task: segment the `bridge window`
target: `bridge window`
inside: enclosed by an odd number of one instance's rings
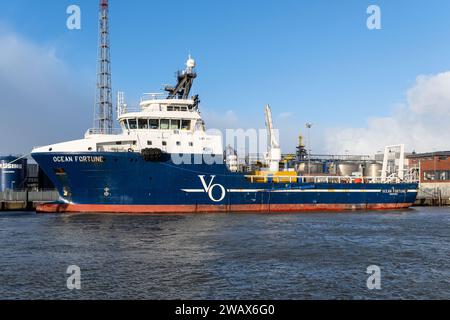
[[[180,128],[180,120],[171,120],[171,122],[170,129],[173,130],[179,130]]]
[[[162,146],[167,146],[167,142],[165,141],[163,141],[162,144]]]
[[[151,146],[152,145],[152,141],[147,141],[147,145]]]
[[[136,119],[128,119],[129,129],[134,130],[132,129],[137,129],[137,123]]]
[[[449,181],[450,179],[450,171],[445,171],[438,170],[434,171],[424,171],[424,180],[427,181]]]
[[[181,146],[181,142],[179,141],[177,141],[176,144],[177,146]]]
[[[148,129],[148,120],[146,119],[139,119],[138,122],[139,129]]]
[[[159,119],[150,119],[149,122],[149,128],[152,129],[159,129]]]
[[[163,130],[167,130],[169,129],[170,121],[169,119],[161,119],[160,124],[160,128]]]
[[[180,111],[184,112],[188,111],[188,107],[184,106],[167,106],[167,111]]]
[[[181,129],[184,130],[190,130],[191,122],[190,120],[182,120],[181,125]]]
[[[195,126],[195,130],[198,131],[205,131],[205,125],[203,121],[201,120],[197,120]]]

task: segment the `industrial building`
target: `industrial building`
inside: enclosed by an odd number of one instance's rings
[[[29,163],[28,159],[24,157],[8,155],[9,156],[0,156],[0,211],[20,210],[33,210],[39,204],[57,200],[59,196],[52,183],[36,163]]]
[[[428,204],[430,201],[433,204],[450,204],[450,151],[441,151],[437,152],[425,153],[418,154],[414,153],[407,156],[408,161],[408,165],[410,169],[416,168],[419,172],[420,192],[418,197],[419,203]]]
[[[438,152],[417,154],[413,154],[406,156],[409,160],[409,167],[416,167],[420,169],[420,183],[450,183],[450,151],[444,151],[442,152]]]
[[[54,189],[54,186],[45,174],[36,163],[29,163],[28,158],[22,158],[19,156],[7,155],[9,156],[0,156],[0,192],[13,191],[27,191],[50,190]]]
[[[27,178],[27,159],[22,159],[15,161],[19,157],[13,156],[0,156],[0,192],[7,190],[20,190],[26,188]]]

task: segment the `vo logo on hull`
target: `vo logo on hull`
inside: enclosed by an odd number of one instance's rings
[[[210,182],[206,184],[205,175],[199,175],[204,191],[208,194],[209,198],[214,202],[219,202],[223,201],[226,195],[226,190],[222,185],[218,184],[213,184],[216,176],[215,175],[211,176]],[[215,198],[213,193],[215,189],[220,189],[220,196],[219,198]]]

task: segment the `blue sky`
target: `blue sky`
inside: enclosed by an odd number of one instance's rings
[[[398,108],[410,108],[407,93],[417,85],[417,77],[421,75],[436,75],[450,70],[450,2],[446,0],[381,1],[348,0],[336,1],[264,0],[232,1],[177,1],[111,0],[111,28],[113,87],[125,91],[128,102],[136,102],[142,93],[158,91],[162,84],[174,82],[174,72],[182,67],[189,52],[197,59],[199,77],[193,90],[200,94],[204,115],[210,126],[264,127],[263,106],[270,102],[275,116],[275,126],[280,127],[284,152],[292,151],[305,122],[313,122],[312,143],[316,152],[342,152],[353,145],[351,135],[369,134],[371,118],[395,117]],[[31,143],[44,144],[80,137],[92,122],[97,46],[97,0],[0,1],[0,29],[39,50],[48,50],[63,67],[69,84],[63,94],[73,95],[78,105],[60,104],[54,107],[64,116],[63,108],[71,108],[71,119],[56,131],[51,130],[53,122],[37,124],[26,133],[36,137],[30,140],[25,137],[10,146],[11,152],[26,153]],[[82,29],[71,31],[66,28],[66,8],[72,4],[80,5],[82,12]],[[382,14],[382,30],[368,30],[366,26],[366,9],[371,4],[379,4]],[[8,113],[10,121],[19,122],[24,110],[1,105],[1,110]],[[0,142],[0,152],[7,153],[7,138],[10,134],[0,127],[3,138]],[[428,142],[412,140],[410,148],[423,148]],[[1,79],[8,79],[7,71],[0,69]],[[365,148],[354,148],[353,153],[366,152]],[[340,137],[339,141],[329,139],[328,135]],[[40,135],[32,132],[44,130],[48,133]],[[371,144],[367,138],[359,144]],[[444,141],[436,147],[446,148]],[[346,136],[339,136],[342,131],[348,132]],[[401,141],[404,133],[397,133]]]

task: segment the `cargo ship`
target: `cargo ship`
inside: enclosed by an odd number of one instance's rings
[[[60,201],[39,206],[38,213],[90,213],[209,213],[224,212],[228,213],[249,212],[271,213],[280,212],[326,211],[393,209],[408,208],[415,202],[418,190],[418,184],[397,180],[381,181],[363,177],[321,177],[301,176],[297,172],[280,170],[281,151],[273,134],[273,126],[270,107],[266,107],[266,123],[269,134],[268,149],[263,167],[252,172],[243,172],[238,166],[236,153],[224,151],[222,136],[208,134],[200,112],[198,94],[190,98],[190,92],[196,75],[194,59],[189,58],[184,71],[178,73],[178,81],[175,87],[166,86],[166,92],[161,94],[147,94],[143,97],[137,110],[130,110],[125,103],[119,104],[117,118],[120,128],[115,132],[90,128],[83,139],[35,148],[32,152],[32,156],[56,187],[60,195]]]

